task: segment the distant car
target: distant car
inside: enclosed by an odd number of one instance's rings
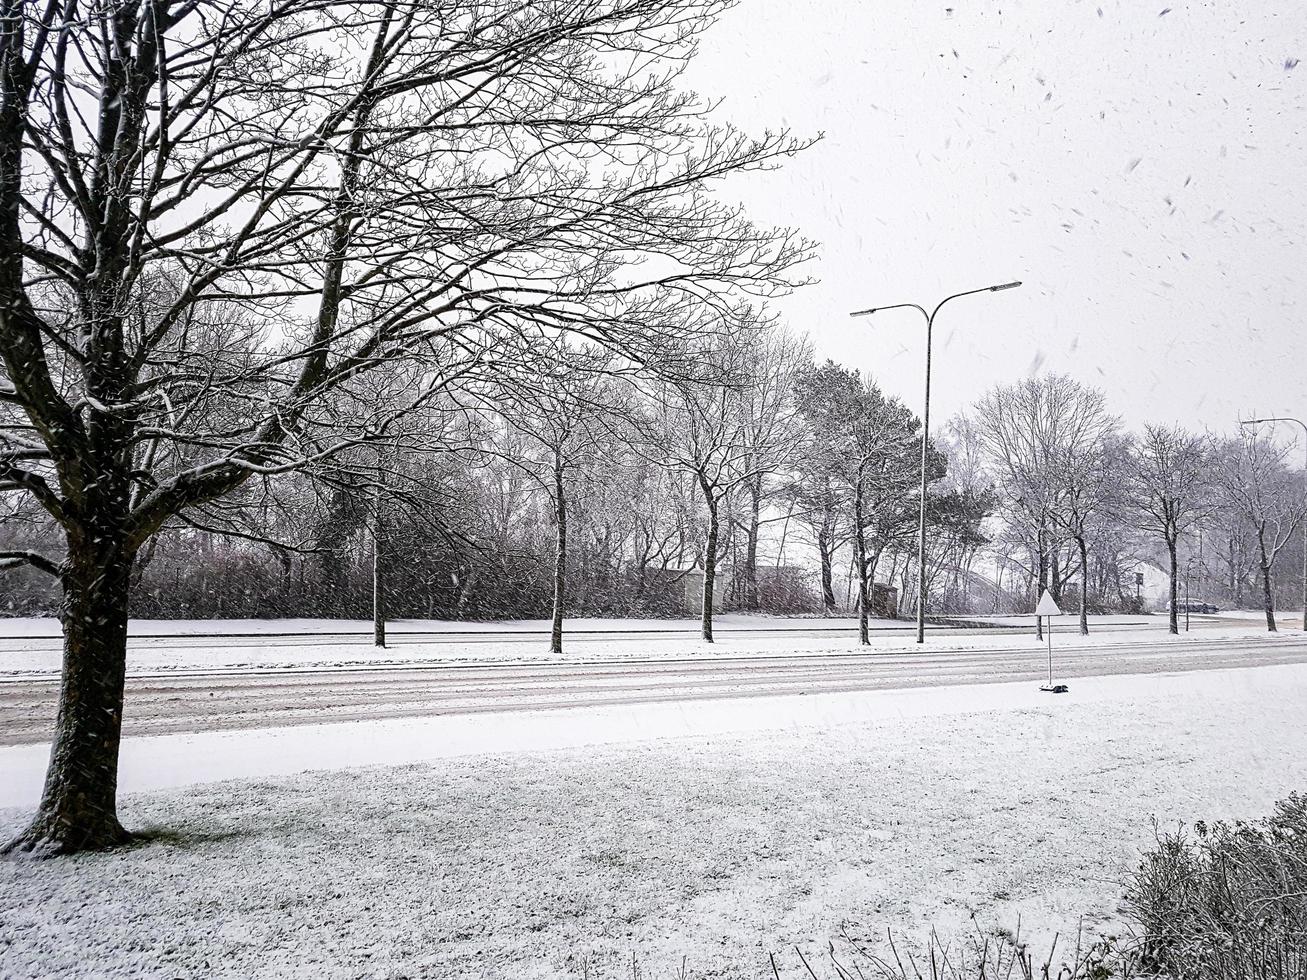
[[[1209,602],[1196,600],[1191,600],[1187,602],[1182,600],[1176,606],[1177,612],[1185,612],[1203,614],[1214,614],[1219,612],[1219,607]],[[1170,604],[1167,603],[1167,608],[1169,612]]]

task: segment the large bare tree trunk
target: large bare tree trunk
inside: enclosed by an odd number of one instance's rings
[[[1269,632],[1278,632],[1275,618],[1271,571],[1271,563],[1267,555],[1263,527],[1258,527],[1259,561],[1262,577],[1263,606]]]
[[[553,582],[553,594],[550,653],[562,655],[563,651],[563,622],[566,585],[567,541],[567,506],[565,492],[563,469],[561,465],[554,465],[554,497],[556,528],[556,549]]]
[[[858,486],[855,493],[854,510],[854,541],[855,559],[858,583],[859,639],[860,645],[869,645],[869,613],[870,591],[868,583],[868,569],[863,514],[862,487]]]
[[[1046,553],[1044,532],[1041,526],[1036,532],[1038,559],[1038,585],[1036,598],[1036,603],[1041,600],[1048,583],[1048,558]],[[1035,616],[1037,638],[1041,640],[1044,638],[1043,617]]]
[[[833,549],[829,534],[824,528],[817,535],[817,548],[819,555],[823,602],[824,611],[828,614],[834,613],[836,606],[836,600],[833,589]]]
[[[381,496],[379,490],[375,497],[372,519],[372,594],[374,637],[374,646],[382,648],[386,648],[386,624],[387,616],[385,607],[384,580],[384,534]]]
[[[117,776],[124,690],[131,558],[108,556],[98,542],[71,543],[62,574],[64,647],[61,692],[50,762],[38,811],[27,829],[4,848],[4,852],[49,856],[101,849],[126,842],[131,838],[116,816]]]
[[[704,565],[704,573],[702,597],[701,628],[702,637],[706,642],[713,643],[713,604],[719,530],[718,505],[709,492],[705,490],[707,498],[709,519],[703,559]]]
[[[1088,580],[1088,568],[1087,545],[1084,536],[1078,536],[1076,540],[1081,560],[1081,572],[1079,622],[1081,635],[1089,635],[1087,612]]]

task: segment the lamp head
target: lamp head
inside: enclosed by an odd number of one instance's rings
[[[1022,281],[1015,281],[997,285],[990,287],[990,290],[995,292],[1018,287],[1022,285]]]

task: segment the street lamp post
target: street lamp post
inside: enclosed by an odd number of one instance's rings
[[[1304,485],[1305,507],[1307,507],[1307,423],[1300,419],[1292,417],[1269,417],[1242,421],[1239,425],[1244,426],[1256,425],[1263,423],[1286,422],[1294,423],[1303,428],[1305,437],[1304,442],[1305,455],[1304,468]],[[1303,563],[1303,630],[1307,633],[1307,514],[1303,519],[1304,532]]]
[[[986,292],[994,292],[1020,286],[1021,282],[1015,281],[952,294],[944,298],[929,313],[923,306],[913,303],[904,303],[872,308],[853,312],[850,316],[859,317],[894,309],[912,308],[920,312],[926,321],[925,376],[925,388],[921,445],[921,474],[919,528],[917,627],[917,643],[924,643],[925,629],[927,479],[927,464],[930,400],[932,335],[934,318],[941,308],[950,301],[961,297]]]

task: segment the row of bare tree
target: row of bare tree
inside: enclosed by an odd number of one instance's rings
[[[1245,589],[1255,577],[1269,630],[1275,630],[1275,572],[1283,557],[1302,544],[1297,534],[1305,521],[1304,474],[1289,461],[1293,445],[1273,440],[1271,431],[1245,427],[1233,438],[1189,431],[1180,426],[1147,425],[1139,435],[1128,434],[1108,411],[1102,393],[1065,376],[1052,375],[996,388],[951,426],[960,448],[969,446],[981,460],[980,479],[991,479],[1001,506],[992,527],[990,551],[1002,565],[1013,565],[1024,605],[1047,588],[1060,604],[1069,583],[1075,582],[1082,632],[1088,632],[1088,614],[1095,605],[1129,609],[1129,578],[1141,563],[1156,560],[1168,573],[1170,630],[1177,632],[1182,572],[1192,579],[1192,562],[1200,561],[1207,586],[1216,578],[1210,569],[1224,562],[1227,600],[1242,605]],[[1295,588],[1303,587],[1293,566],[1285,576]]]
[[[555,650],[561,652],[563,615],[681,614],[687,574],[697,569],[702,578],[703,637],[711,642],[718,565],[728,566],[728,605],[745,610],[831,612],[846,604],[862,611],[864,640],[873,580],[906,578],[918,504],[920,422],[861,375],[831,362],[816,366],[807,345],[774,325],[754,324],[701,349],[695,376],[661,377],[628,367],[602,349],[558,339],[520,353],[493,383],[463,378],[425,406],[396,418],[387,441],[342,450],[312,472],[255,478],[219,504],[184,512],[149,541],[133,565],[132,613],[163,617],[363,615],[371,603],[381,643],[386,615],[453,618],[521,617],[553,612]],[[993,508],[992,492],[950,486],[932,495],[931,574],[955,567],[982,544],[981,522]],[[4,526],[12,550],[46,550],[57,535],[53,522],[14,516]],[[857,597],[838,602],[834,583],[841,550],[850,552],[849,583],[857,581]],[[28,611],[50,611],[57,598],[29,573]],[[820,598],[783,558],[802,566],[813,548],[820,570]],[[932,483],[946,476],[945,454],[931,446]],[[398,385],[377,389],[373,403],[393,402]]]
[[[204,523],[188,515],[151,540],[134,565],[133,613],[141,616],[375,616],[381,643],[386,617],[474,618],[554,616],[554,650],[561,652],[564,615],[678,615],[684,610],[686,574],[698,568],[706,591],[704,637],[711,639],[714,580],[720,563],[728,566],[728,607],[775,612],[858,610],[865,641],[876,578],[896,584],[913,600],[920,427],[912,413],[855,372],[833,363],[813,364],[805,344],[762,324],[701,352],[701,379],[660,379],[620,369],[611,354],[561,341],[538,345],[493,387],[464,383],[453,396],[398,421],[388,444],[344,451],[312,477],[261,478]],[[1240,481],[1250,472],[1264,488],[1267,443],[1250,437],[1247,448],[1260,466],[1244,466],[1238,444],[1152,427],[1130,438],[1104,410],[1101,394],[1058,376],[995,389],[930,448],[929,608],[941,612],[1027,611],[1043,588],[1078,605],[1085,630],[1090,612],[1136,608],[1129,579],[1150,558],[1210,596],[1266,590],[1274,575],[1262,574],[1257,527],[1245,513],[1255,494]],[[13,516],[1,530],[11,545],[35,548],[55,533],[51,522]],[[1293,512],[1267,530],[1267,574],[1295,547]],[[1292,508],[1294,482],[1278,449],[1279,500]],[[30,608],[49,611],[56,598],[28,576]],[[834,582],[846,553],[850,591],[838,597]],[[812,590],[804,571],[779,565],[788,552],[794,565],[814,568]],[[1228,585],[1213,589],[1218,559]],[[1292,589],[1293,562],[1279,591]]]

